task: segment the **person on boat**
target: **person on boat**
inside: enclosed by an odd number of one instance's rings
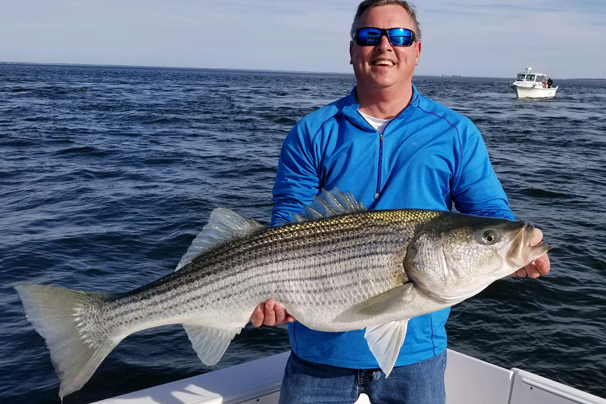
[[[548,78],[547,83],[547,88],[552,88],[553,84],[553,82],[551,78]]]
[[[358,7],[351,30],[350,59],[356,77],[356,86],[350,94],[304,117],[295,125],[283,143],[273,193],[272,226],[288,221],[315,197],[322,189],[348,191],[369,209],[416,208],[448,211],[454,207],[462,213],[513,219],[505,193],[492,167],[481,134],[469,119],[419,94],[411,80],[421,53],[421,33],[414,9],[404,0],[364,0]],[[449,309],[410,319],[405,340],[392,373],[386,378],[369,349],[362,330],[339,333],[329,333],[314,331],[297,322],[274,301],[270,300],[256,308],[251,318],[253,326],[283,324],[288,321],[292,352],[287,364],[281,390],[280,403],[328,402],[353,404],[361,392],[367,393],[372,403],[445,404],[444,378],[447,341],[445,327]],[[517,275],[535,277],[549,273],[549,258],[545,255],[532,264],[517,271]],[[532,244],[539,244],[543,234],[536,230]]]

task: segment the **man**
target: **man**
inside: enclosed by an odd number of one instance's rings
[[[414,10],[403,0],[365,0],[359,6],[352,28],[350,55],[357,83],[350,95],[304,117],[287,136],[282,149],[274,190],[273,225],[287,221],[323,189],[348,191],[370,209],[413,208],[441,210],[451,210],[453,206],[462,213],[513,219],[504,191],[493,170],[482,138],[476,127],[466,118],[420,95],[412,84],[412,77],[421,52],[421,34]],[[361,392],[368,394],[372,403],[419,403],[436,404],[445,402],[444,377],[446,362],[446,335],[444,327],[449,309],[410,319],[406,337],[394,369],[387,379],[369,350],[363,330],[340,333],[327,333],[310,330],[285,313],[284,309],[271,300],[256,309],[251,319],[254,326],[280,324],[289,321],[289,334],[293,352],[288,362],[282,386],[280,403],[320,402],[325,403],[353,403]],[[516,275],[536,277],[549,272],[549,261],[546,255],[519,271]],[[537,244],[543,237],[538,230],[532,244]]]

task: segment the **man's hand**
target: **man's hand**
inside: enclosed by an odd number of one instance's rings
[[[541,256],[526,266],[517,270],[517,271],[512,274],[512,276],[524,277],[528,276],[532,278],[538,278],[539,276],[548,274],[550,270],[550,261],[546,252],[545,254]],[[541,230],[535,228],[532,235],[529,245],[532,246],[539,244],[542,240],[543,234]]]
[[[274,299],[269,299],[264,303],[259,304],[254,311],[251,317],[251,323],[256,327],[263,325],[273,326],[296,321],[293,317],[289,315],[283,307],[275,303]]]

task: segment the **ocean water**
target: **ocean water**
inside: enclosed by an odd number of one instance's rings
[[[267,224],[271,209],[271,190],[282,139],[300,117],[348,93],[355,83],[352,75],[85,66],[0,64],[0,275],[0,402],[58,403],[58,382],[43,340],[28,323],[13,286],[23,283],[43,283],[83,290],[115,292],[133,289],[172,271],[215,207],[228,207]],[[521,368],[606,398],[606,147],[606,80],[554,80],[560,88],[555,100],[516,100],[507,79],[418,77],[413,80],[420,92],[470,117],[482,131],[494,165],[518,218],[532,221],[542,229],[551,247],[552,273],[537,280],[510,278],[495,283],[477,296],[454,307],[448,325],[450,347],[500,366]],[[284,327],[248,327],[234,340],[220,363],[211,369],[200,363],[180,325],[144,331],[128,337],[110,354],[83,389],[65,398],[65,404],[86,403],[286,351],[289,343]]]

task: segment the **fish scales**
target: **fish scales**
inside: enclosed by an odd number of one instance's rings
[[[302,216],[321,217],[317,219],[296,219],[297,223],[266,229],[257,223],[234,212],[220,208],[212,212],[210,220],[181,261],[176,272],[129,292],[117,294],[81,292],[41,285],[21,285],[16,288],[31,322],[46,341],[61,384],[59,395],[63,397],[79,389],[92,375],[101,362],[122,339],[136,331],[167,324],[182,323],[200,359],[209,366],[218,362],[234,336],[249,322],[251,314],[258,304],[272,297],[302,324],[319,331],[344,331],[364,328],[369,347],[382,370],[389,375],[397,357],[397,347],[402,347],[409,318],[451,306],[479,292],[493,281],[522,267],[545,252],[548,245],[528,246],[534,226],[527,223],[475,217],[446,212],[411,210],[365,211],[351,196],[337,192],[320,195]]]
[[[175,274],[170,275],[157,283],[148,285],[144,290],[155,288],[157,294],[163,294],[163,289],[171,290],[180,289],[188,284],[198,291],[202,288],[215,284],[220,279],[231,279],[236,283],[242,282],[242,275],[248,274],[248,278],[255,278],[259,275],[253,269],[258,268],[264,269],[264,265],[270,264],[267,257],[274,256],[281,256],[280,260],[274,261],[292,261],[294,255],[298,258],[306,258],[315,256],[326,244],[325,240],[319,239],[309,239],[305,249],[301,248],[297,249],[288,247],[281,251],[275,247],[283,239],[272,234],[278,232],[267,232],[245,242],[233,242],[222,248],[216,249],[198,258]],[[287,272],[291,270],[298,270],[297,266],[274,269],[275,273]],[[301,231],[291,233],[293,240],[302,240]],[[245,265],[237,258],[243,256],[250,257]],[[175,285],[171,283],[171,277],[177,282],[185,281],[183,285]],[[162,282],[165,287],[160,287]],[[132,293],[139,293],[139,290]]]
[[[145,320],[145,324],[161,321],[176,322],[189,313],[200,313],[201,307],[211,307],[217,304],[239,307],[243,305],[254,306],[272,296],[286,305],[298,304],[307,307],[322,307],[358,303],[375,294],[383,292],[394,285],[394,277],[383,269],[403,245],[401,226],[409,227],[410,218],[397,211],[369,211],[362,213],[270,229],[249,239],[234,241],[194,259],[189,265],[145,288],[125,294],[114,300],[108,312],[114,314],[106,320],[110,324],[120,317],[123,321],[115,325],[119,329],[127,329],[134,323]],[[383,276],[377,277],[376,269],[381,269]],[[367,288],[353,289],[361,283]],[[273,263],[269,257],[281,257]],[[248,262],[243,262],[242,257],[248,257]],[[226,295],[225,290],[236,290]]]
[[[278,261],[269,267],[263,267],[261,271],[265,277],[272,274],[286,273],[290,275],[286,282],[300,280],[304,280],[313,274],[315,279],[322,279],[325,275],[317,270],[325,269],[325,274],[327,268],[333,266],[332,278],[340,279],[339,264],[334,261],[337,257],[342,262],[352,261],[361,257],[367,256],[366,248],[360,248],[360,243],[352,244],[355,240],[360,240],[359,234],[355,234],[355,229],[351,228],[336,229],[340,234],[331,229],[328,225],[334,226],[335,221],[324,226],[315,226],[314,238],[310,238],[305,234],[307,238],[305,248],[294,249],[292,248],[276,251],[276,255],[280,257],[278,270]],[[286,233],[277,230],[278,235],[285,234],[289,237],[298,233],[309,233],[309,229],[302,225],[300,231]],[[248,272],[249,279],[257,279],[257,273],[246,268],[242,272]],[[351,268],[346,267],[342,269],[349,276]],[[268,233],[263,236],[272,238],[273,234]],[[243,278],[237,278],[237,282],[247,281]],[[252,266],[262,268],[257,263],[253,262]],[[369,230],[364,230],[369,236],[373,236]],[[362,245],[369,244],[363,240]],[[269,241],[268,245],[276,244]],[[322,227],[329,231],[322,231]],[[364,271],[367,267],[360,267]],[[278,238],[277,243],[282,239]],[[327,249],[327,245],[332,247]],[[356,283],[352,281],[350,284]]]

